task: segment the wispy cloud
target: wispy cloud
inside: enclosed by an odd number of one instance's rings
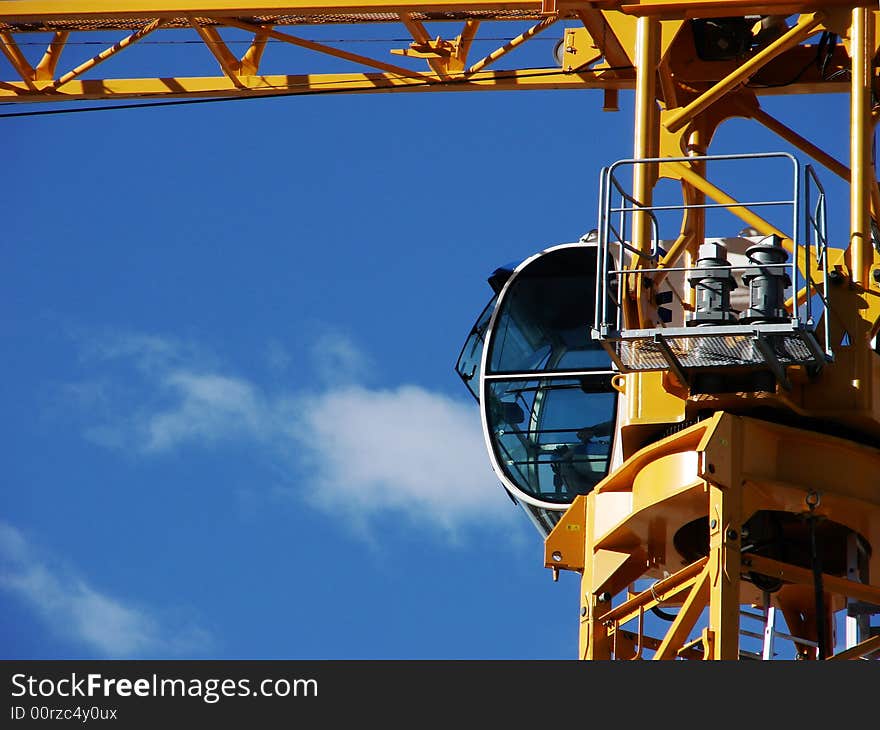
[[[139,397],[113,417],[107,409],[107,388],[79,387],[73,391],[82,405],[99,396],[103,423],[91,423],[84,431],[86,438],[101,445],[148,457],[188,447],[211,448],[230,443],[259,447],[254,455],[286,470],[294,492],[315,506],[332,510],[346,509],[360,519],[391,512],[447,529],[478,521],[509,519],[513,511],[490,469],[476,409],[470,399],[458,399],[408,383],[391,389],[366,388],[362,383],[369,361],[347,337],[331,331],[318,338],[312,350],[319,388],[296,392],[272,393],[252,380],[220,370],[213,361],[199,357],[199,350],[155,337],[128,336],[105,346],[92,345],[90,351],[120,361],[129,360],[141,384]]]
[[[196,627],[172,629],[164,625],[144,609],[127,604],[96,589],[77,573],[38,554],[19,530],[7,523],[0,522],[0,587],[32,607],[54,632],[110,658],[133,658],[149,656],[169,656],[198,653],[204,650],[212,643],[207,633]]]
[[[161,377],[160,385],[173,399],[169,408],[142,415],[141,427],[144,437],[140,444],[143,451],[161,451],[176,447],[186,442],[214,443],[218,441],[238,437],[254,437],[273,429],[269,413],[257,389],[250,383],[242,379],[209,373],[198,373],[183,371],[172,371]]]
[[[100,333],[77,331],[72,331],[72,335],[78,344],[81,358],[86,362],[123,360],[134,365],[143,371],[168,367],[175,363],[194,357],[197,353],[191,345],[156,335],[132,332],[105,331]],[[198,353],[203,358],[205,353]]]
[[[393,390],[370,390],[354,385],[303,398],[296,427],[291,431],[312,474],[314,484],[309,493],[316,503],[364,513],[375,513],[391,509],[446,526],[508,516],[510,503],[502,497],[486,458],[478,415],[472,403],[463,402],[409,384]]]
[[[318,336],[311,349],[312,363],[319,378],[324,383],[330,385],[348,384],[362,381],[369,371],[371,366],[370,361],[348,336],[341,332],[331,329],[327,329]]]

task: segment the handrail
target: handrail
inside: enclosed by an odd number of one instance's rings
[[[620,333],[622,326],[622,289],[625,276],[630,273],[677,272],[693,271],[693,267],[660,267],[656,263],[659,258],[661,242],[657,212],[696,209],[734,209],[762,206],[783,206],[791,208],[791,236],[790,261],[778,265],[789,269],[794,293],[806,286],[807,296],[802,318],[800,308],[795,306],[792,313],[793,324],[811,331],[815,326],[812,297],[818,293],[827,311],[827,302],[824,293],[827,289],[827,232],[825,192],[812,166],[806,165],[802,183],[800,161],[792,154],[785,151],[735,154],[621,159],[601,169],[599,184],[600,208],[598,218],[599,255],[594,330],[599,339],[605,338],[613,328]],[[791,198],[725,203],[641,204],[627,192],[615,173],[626,167],[645,164],[686,163],[705,161],[748,161],[774,159],[791,162]],[[647,214],[651,220],[652,244],[650,252],[638,250],[626,241],[627,218],[636,212]],[[811,248],[815,250],[819,268],[823,277],[823,293],[819,293],[810,271]],[[655,262],[653,266],[628,265],[624,261],[625,250]],[[833,360],[827,315],[824,322],[826,359]],[[732,272],[766,268],[766,264],[731,265]],[[617,279],[617,302],[611,295],[612,276]],[[610,298],[617,312],[613,318],[608,311]],[[612,198],[619,194],[621,202],[612,204]],[[614,214],[619,214],[619,222],[611,222]],[[617,247],[616,258],[612,254],[612,245]],[[805,262],[802,272],[800,259],[803,255]],[[618,265],[609,267],[609,258]],[[802,201],[805,212],[801,219]]]

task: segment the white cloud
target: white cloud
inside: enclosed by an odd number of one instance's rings
[[[162,378],[161,386],[173,394],[173,404],[169,408],[142,416],[140,427],[145,436],[140,445],[144,451],[160,451],[170,449],[188,441],[214,442],[239,436],[252,437],[271,427],[271,419],[255,387],[245,380],[210,373],[170,372]]]
[[[170,339],[155,335],[129,332],[104,332],[99,334],[76,331],[74,336],[80,347],[80,353],[84,360],[89,361],[104,360],[102,361],[123,360],[132,362],[142,370],[165,367],[182,358],[191,357],[193,353],[192,349]]]
[[[316,392],[270,393],[251,380],[219,372],[192,354],[198,351],[153,337],[128,336],[93,350],[132,360],[141,384],[138,400],[112,415],[102,401],[103,423],[91,423],[84,431],[86,438],[102,446],[143,455],[156,455],[187,447],[211,447],[234,443],[260,446],[254,456],[273,467],[280,464],[298,485],[288,490],[325,509],[344,509],[363,518],[389,511],[447,529],[477,521],[508,519],[515,513],[491,470],[480,427],[478,410],[471,400],[458,399],[411,384],[391,389],[370,389],[356,383],[367,369],[367,360],[347,337],[327,329],[312,349],[322,388]],[[142,370],[139,365],[146,356],[153,366]]]
[[[370,366],[370,362],[349,337],[340,332],[330,329],[323,332],[317,339],[312,347],[311,352],[313,365],[320,380],[327,384],[349,384],[360,380],[368,373]]]
[[[482,437],[477,410],[472,403],[459,401],[409,384],[393,390],[371,390],[353,385],[302,399],[301,414],[293,433],[303,452],[303,456],[314,474],[309,496],[318,503],[365,513],[374,513],[390,509],[445,526],[508,516],[512,510],[491,472]]]
[[[30,605],[55,632],[91,648],[102,655],[113,658],[127,658],[197,652],[204,649],[210,642],[208,635],[200,629],[191,627],[171,632],[143,609],[126,604],[97,590],[71,570],[54,566],[37,556],[20,531],[8,524],[0,522],[0,587]]]

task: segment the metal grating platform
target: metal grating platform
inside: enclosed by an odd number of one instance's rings
[[[825,364],[825,355],[811,331],[791,323],[776,324],[715,326],[642,330],[627,330],[603,336],[602,342],[621,372],[671,370],[684,381],[684,373],[691,370],[748,367],[768,367],[784,382],[784,368],[793,365],[810,365],[820,368]]]
[[[61,12],[57,18],[28,21],[0,21],[0,31],[18,33],[125,30],[132,31],[144,28],[163,13],[156,12],[155,16],[143,17],[122,17],[110,14],[106,17],[67,18]],[[231,17],[252,23],[278,26],[380,23],[400,23],[400,14],[392,12],[327,12],[331,8],[319,8],[315,12],[299,14],[246,16],[240,14],[228,13]],[[489,10],[471,9],[427,12],[423,11],[411,12],[412,19],[425,22],[475,20],[534,21],[544,19],[539,6],[534,9],[509,9]],[[189,16],[168,17],[165,13],[166,18],[165,29],[191,28]],[[223,25],[222,21],[209,17],[196,17],[198,24],[204,26]]]

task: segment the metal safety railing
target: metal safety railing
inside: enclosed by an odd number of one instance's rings
[[[830,338],[830,318],[828,314],[828,302],[826,296],[828,289],[828,246],[826,200],[825,191],[812,165],[806,165],[805,170],[804,201],[805,229],[811,235],[806,245],[814,248],[817,265],[822,278],[822,293],[816,292],[814,286],[812,293],[808,287],[806,301],[806,310],[807,326],[815,327],[812,315],[812,297],[817,296],[824,306],[823,329],[826,359],[833,361],[834,356]],[[811,283],[810,270],[810,256],[806,254],[806,281]],[[815,194],[815,204],[812,203]]]
[[[619,160],[601,171],[599,184],[598,265],[593,336],[605,346],[618,368],[625,371],[671,368],[679,376],[685,368],[733,365],[769,365],[783,382],[785,365],[812,364],[820,366],[833,358],[827,314],[824,318],[824,352],[815,339],[815,299],[828,309],[823,293],[827,288],[827,233],[825,193],[812,167],[807,165],[803,180],[799,161],[786,151],[761,153]],[[748,279],[772,270],[788,277],[790,312],[772,322],[733,321],[735,310],[729,309],[730,318],[717,327],[686,320],[686,307],[682,306],[681,323],[663,323],[653,330],[625,329],[623,316],[626,276],[676,273],[695,274],[696,266],[662,266],[663,242],[658,214],[673,211],[725,209],[732,213],[764,207],[783,208],[783,216],[790,220],[791,233],[789,237],[771,223],[776,233],[763,237],[779,239],[781,259],[771,264],[751,257],[744,263],[730,263],[726,270]],[[705,162],[754,162],[764,160],[779,160],[789,168],[791,197],[740,201],[669,204],[646,204],[634,198],[619,178],[620,171],[640,165]],[[636,215],[642,216],[646,239],[633,246],[630,234],[637,228]],[[810,256],[815,255],[822,292],[813,280]],[[715,351],[710,358],[692,356],[697,348],[704,354],[714,347]],[[780,246],[783,240],[791,241],[786,250]]]

